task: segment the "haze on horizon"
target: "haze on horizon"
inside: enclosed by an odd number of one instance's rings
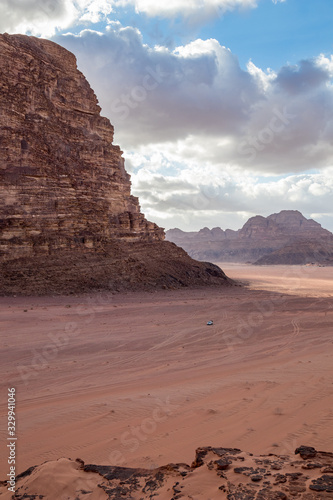
[[[160,3],[149,0],[55,0],[51,1],[31,0],[24,2],[4,0],[0,7],[0,32],[22,33],[49,38],[69,49],[77,56],[79,69],[84,73],[97,95],[104,114],[115,127],[115,140],[125,152],[126,168],[132,174],[133,192],[139,197],[143,211],[149,219],[168,229],[176,226],[186,231],[197,230],[205,226],[238,229],[253,215],[267,215],[284,210],[299,210],[305,217],[315,219],[325,228],[333,230],[332,196],[333,192],[333,39],[332,35],[333,3],[322,0],[179,0]]]

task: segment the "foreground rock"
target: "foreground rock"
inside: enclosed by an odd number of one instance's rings
[[[295,456],[278,455],[254,456],[238,449],[206,447],[197,449],[195,458],[192,464],[170,464],[151,470],[86,464],[81,460],[61,459],[30,468],[16,478],[16,491],[15,496],[7,490],[6,482],[1,482],[0,493],[4,498],[14,498],[19,500],[35,498],[53,500],[61,498],[80,499],[100,499],[117,500],[123,498],[128,500],[151,499],[186,500],[194,499],[263,500],[287,500],[294,498],[309,500],[321,500],[333,498],[333,453],[318,451],[311,447],[301,446],[295,452]]]
[[[258,264],[305,264],[313,262],[325,265],[333,265],[333,234],[322,228],[320,224],[313,220],[305,218],[300,212],[285,210],[267,217],[257,216],[250,218],[239,231],[235,231],[228,229],[224,231],[218,227],[211,229],[205,228],[197,232],[185,232],[178,229],[167,230],[166,236],[168,240],[173,242],[185,249],[192,257],[201,260],[211,260],[217,262],[248,262]]]
[[[28,36],[0,34],[0,124],[1,128],[0,149],[0,184],[3,195],[0,200],[0,279],[1,293],[68,293],[96,289],[112,289],[135,287],[206,285],[231,283],[217,267],[193,262],[184,252],[164,241],[164,230],[146,219],[141,212],[138,199],[131,195],[130,177],[125,170],[122,152],[118,146],[113,145],[113,128],[108,119],[101,116],[96,96],[83,75],[78,71],[74,55],[53,42]]]

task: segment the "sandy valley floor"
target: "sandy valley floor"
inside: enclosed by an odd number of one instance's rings
[[[255,453],[291,453],[299,445],[306,444],[328,451],[333,451],[333,268],[301,267],[255,267],[224,264],[223,268],[229,276],[250,283],[246,288],[235,287],[218,290],[168,291],[84,297],[22,298],[0,298],[1,355],[1,419],[5,423],[8,387],[17,388],[18,472],[44,461],[61,457],[80,458],[89,463],[152,467],[170,462],[191,462],[197,446],[214,446],[237,447]],[[2,431],[0,479],[5,479],[7,473],[6,432]],[[212,318],[214,326],[205,325]]]

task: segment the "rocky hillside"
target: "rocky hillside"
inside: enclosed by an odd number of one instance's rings
[[[123,498],[129,500],[159,499],[172,500],[180,499],[225,500],[289,500],[293,498],[308,500],[323,500],[333,498],[333,453],[318,451],[311,447],[301,446],[295,450],[295,456],[281,455],[266,455],[254,456],[238,449],[205,447],[197,449],[195,458],[191,466],[184,463],[170,464],[152,470],[87,464],[79,459],[73,460],[65,458],[31,467],[16,478],[15,495],[7,490],[7,485],[4,480],[0,485],[0,495],[4,500],[13,498],[20,500],[29,498],[55,500],[62,498],[90,500],[94,499],[117,500]]]
[[[247,262],[263,264],[265,262],[272,264],[295,264],[311,262],[314,260],[319,263],[331,263],[330,255],[333,250],[333,235],[314,220],[307,219],[298,211],[285,211],[265,217],[257,216],[250,218],[239,231],[233,231],[228,229],[224,231],[219,228],[210,229],[205,228],[197,232],[185,232],[175,229],[167,231],[166,236],[168,240],[172,241],[183,248],[194,258],[201,260],[209,260],[217,262]],[[301,256],[294,251],[301,241],[304,248]],[[278,258],[274,259],[275,252],[280,252]],[[267,256],[273,256],[270,261]]]
[[[36,293],[85,291],[91,289],[111,289],[156,286],[179,286],[228,283],[226,276],[215,267],[194,262],[182,251],[164,240],[164,230],[146,219],[141,212],[138,199],[131,195],[131,184],[119,146],[113,145],[113,127],[107,118],[101,116],[96,96],[83,75],[77,68],[75,56],[53,42],[26,36],[0,34],[0,183],[2,194],[0,201],[0,281],[1,293]],[[160,273],[152,260],[164,264]]]
[[[329,239],[315,240],[301,240],[288,244],[277,250],[262,257],[253,264],[257,265],[280,265],[284,264],[291,265],[317,264],[325,266],[328,265],[333,265],[333,238],[327,238]]]

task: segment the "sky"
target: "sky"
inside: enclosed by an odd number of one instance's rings
[[[177,227],[186,231],[198,230],[206,226],[239,229],[251,215],[267,215],[284,210],[298,210],[333,232],[333,0],[169,0],[161,2],[154,0],[2,0],[0,6],[0,32],[22,33],[51,39],[76,54],[79,69],[83,72],[97,95],[102,111],[115,127],[115,141],[124,152],[127,171],[131,174],[133,194],[139,197],[142,210],[148,219],[167,229]]]

